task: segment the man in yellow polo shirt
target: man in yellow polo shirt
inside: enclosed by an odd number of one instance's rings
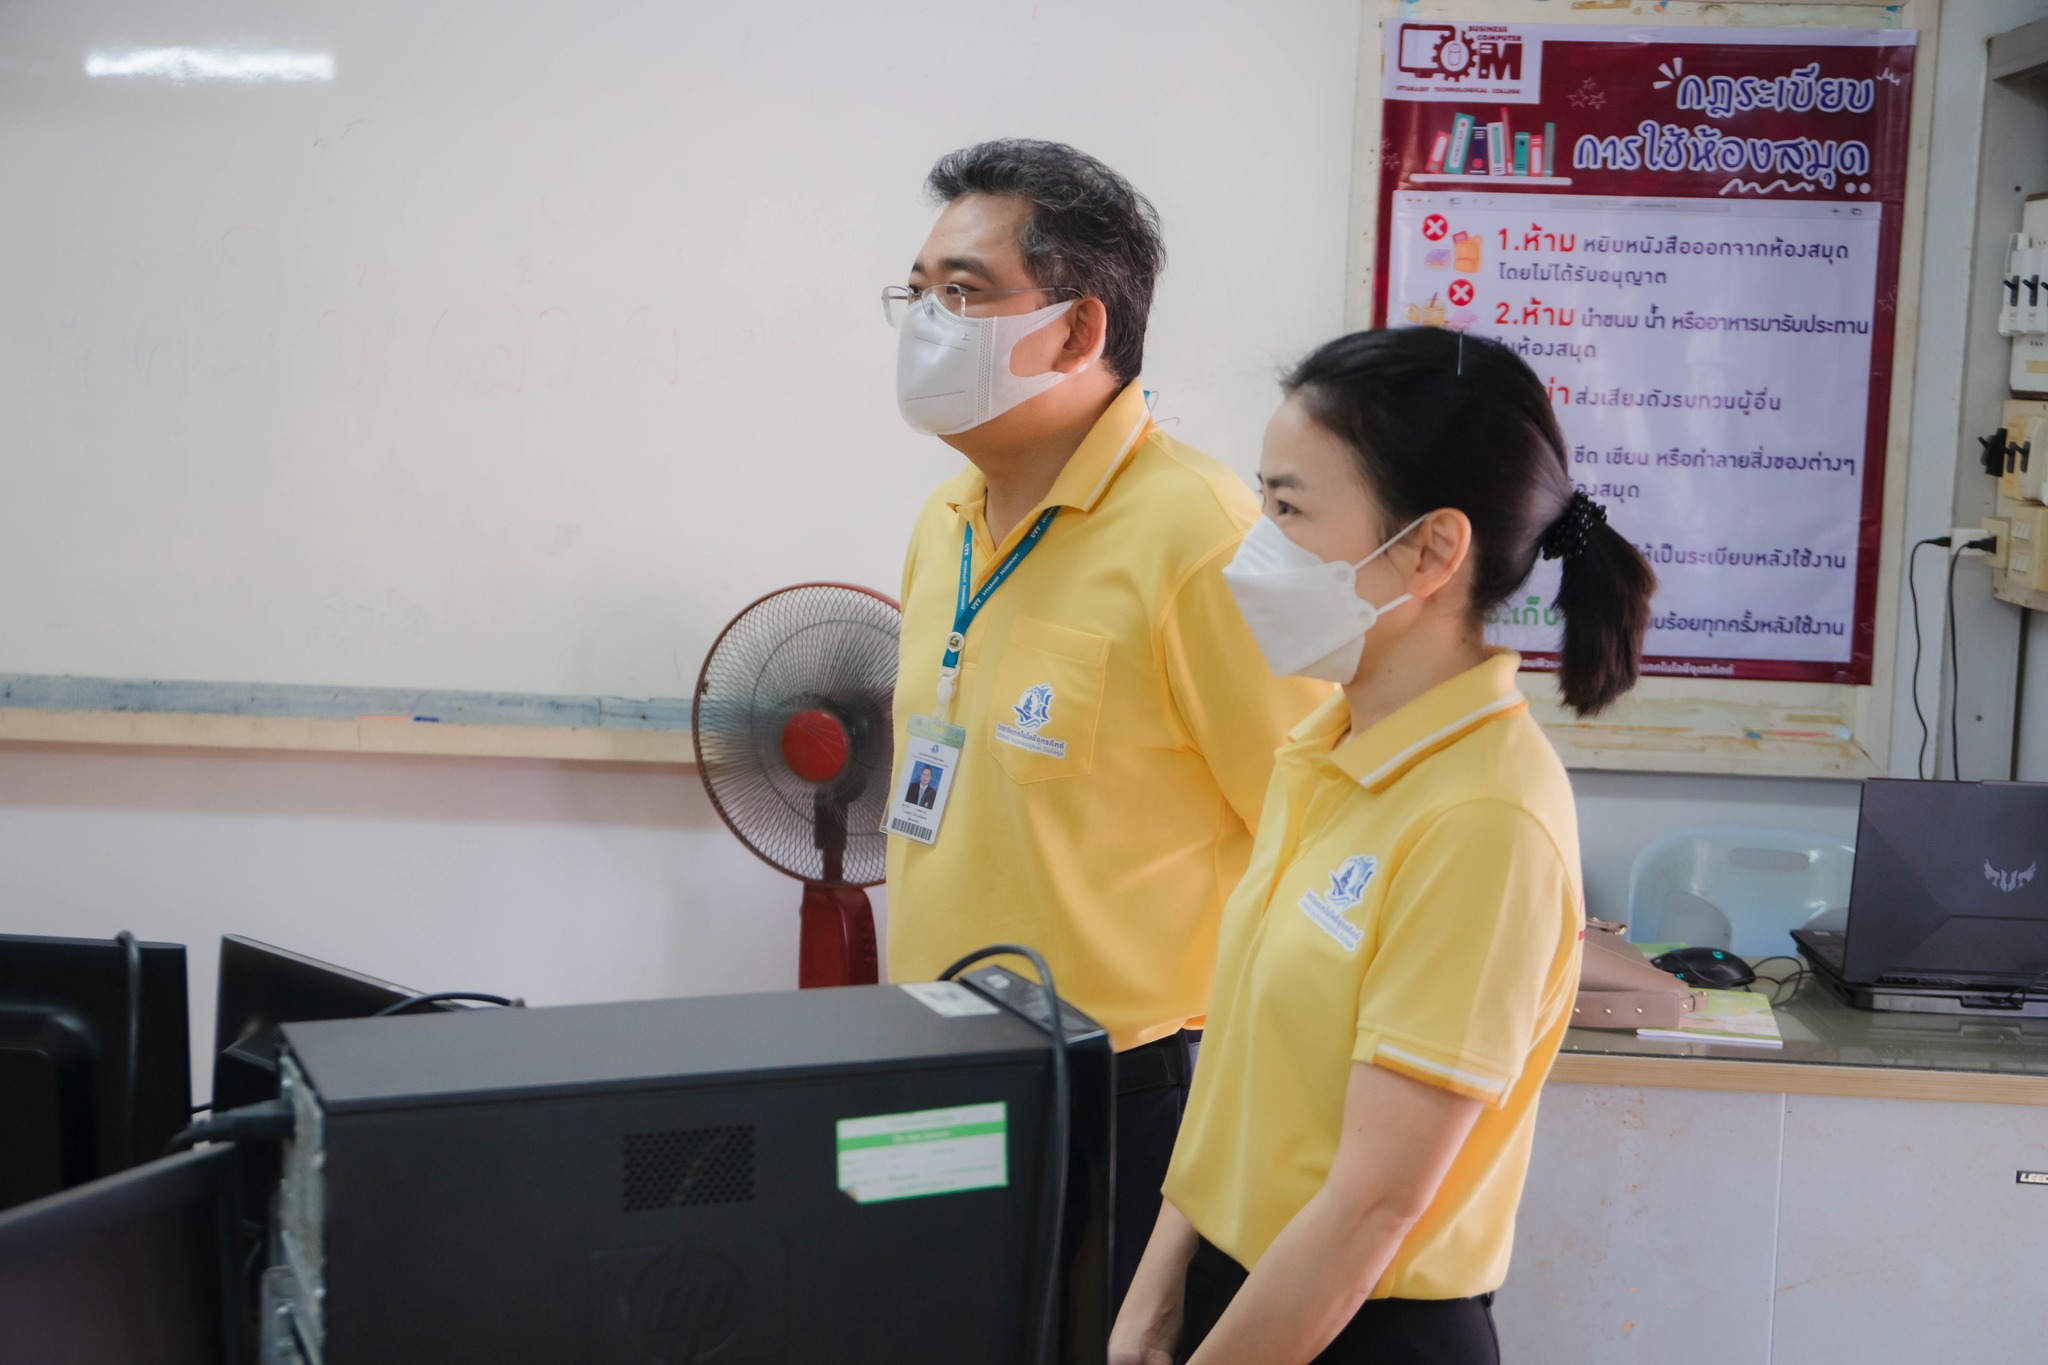
[[[945,206],[905,284],[884,294],[899,335],[898,401],[907,422],[959,449],[971,465],[935,492],[918,517],[905,563],[893,795],[908,787],[905,759],[939,769],[935,805],[891,807],[887,965],[892,981],[929,980],[962,954],[1004,940],[1036,947],[1054,971],[1061,994],[1108,1028],[1120,1054],[1115,1280],[1119,1299],[1153,1224],[1190,1074],[1186,1028],[1206,1011],[1221,907],[1244,869],[1277,744],[1331,689],[1271,675],[1220,575],[1260,508],[1243,479],[1155,428],[1138,376],[1153,286],[1164,256],[1154,208],[1109,167],[1063,144],[1007,140],[955,151],[934,166],[927,188]]]

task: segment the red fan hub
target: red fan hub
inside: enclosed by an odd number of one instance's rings
[[[832,714],[819,710],[806,710],[791,716],[781,731],[781,748],[784,760],[791,772],[804,781],[820,784],[833,780],[845,769],[850,749],[850,739],[844,727]]]

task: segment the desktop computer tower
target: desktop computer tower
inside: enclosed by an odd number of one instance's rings
[[[995,967],[951,982],[285,1025],[282,1075],[297,1121],[285,1154],[272,1268],[266,1277],[265,1359],[331,1365],[514,1359],[539,1365],[624,1365],[642,1362],[1028,1362],[1040,1337],[1047,1269],[1056,1261],[1052,1360],[1100,1363],[1108,1334],[1114,1060],[1104,1031],[1063,1003],[1070,1091],[1067,1179],[1056,1259],[1049,1246],[1055,1188],[1053,1041],[1038,986]]]

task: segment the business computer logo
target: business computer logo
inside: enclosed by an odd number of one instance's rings
[[[1327,895],[1308,890],[1299,900],[1298,906],[1311,921],[1348,953],[1354,951],[1362,941],[1364,930],[1345,918],[1345,912],[1359,904],[1376,872],[1377,859],[1369,855],[1355,855],[1347,859],[1328,875],[1330,884]]]
[[[2038,863],[2031,864],[2022,871],[2006,871],[1996,867],[1987,859],[1984,864],[1984,873],[1987,881],[2002,893],[2011,894],[2031,883],[2036,878]]]
[[[1392,61],[1387,64],[1385,94],[1392,99],[1441,100],[1481,96],[1510,103],[1533,103],[1540,96],[1541,39],[1504,24],[1401,23],[1397,30]]]

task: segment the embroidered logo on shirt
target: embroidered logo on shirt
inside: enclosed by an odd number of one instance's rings
[[[1035,732],[1049,721],[1051,705],[1055,694],[1050,684],[1041,683],[1027,689],[1013,707],[1019,728]]]
[[[1050,683],[1040,683],[1026,689],[1012,708],[1016,724],[998,722],[995,732],[996,738],[1002,742],[1027,751],[1059,759],[1066,758],[1067,746],[1065,741],[1042,736],[1038,731],[1050,721],[1050,714],[1055,692]]]
[[[1358,905],[1376,872],[1377,858],[1369,855],[1353,855],[1330,873],[1330,888],[1326,895],[1311,891],[1305,892],[1298,903],[1300,909],[1347,952],[1355,951],[1363,937],[1363,929],[1347,920],[1343,912]]]

